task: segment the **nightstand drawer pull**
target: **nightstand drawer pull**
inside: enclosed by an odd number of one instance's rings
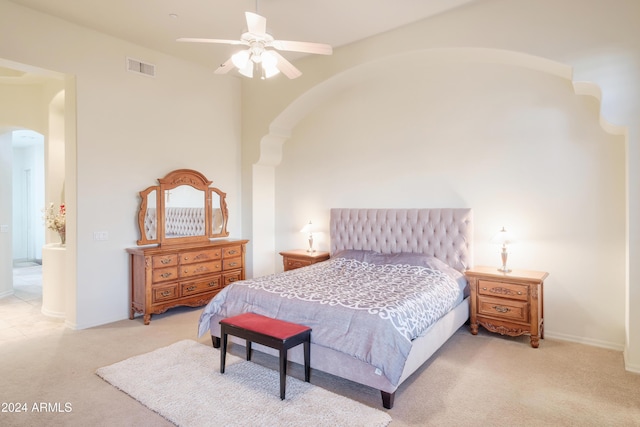
[[[165,264],[164,265],[168,264],[172,262],[172,259],[170,258],[165,258],[160,260],[161,264]]]
[[[185,289],[188,291],[193,291],[197,289],[197,286],[190,286]]]
[[[172,273],[168,273],[168,272],[166,273],[162,273],[160,276],[163,278],[168,278],[172,276]]]
[[[171,295],[172,292],[168,290],[161,292],[161,296],[165,297]]]
[[[501,313],[506,313],[510,311],[511,310],[507,307],[499,306],[496,305],[492,307],[492,308]]]

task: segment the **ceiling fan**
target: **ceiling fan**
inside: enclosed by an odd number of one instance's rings
[[[277,51],[277,50],[328,55],[332,55],[332,47],[326,44],[294,41],[277,40],[266,32],[266,18],[255,13],[245,12],[247,27],[247,31],[241,35],[240,40],[233,40],[198,38],[178,38],[177,42],[217,43],[248,46],[248,48],[235,53],[214,72],[218,74],[224,74],[228,72],[235,66],[242,75],[251,78],[256,74],[261,78],[268,78],[281,72],[292,80],[303,74]]]

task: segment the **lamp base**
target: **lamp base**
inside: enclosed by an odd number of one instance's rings
[[[511,269],[505,266],[501,266],[503,267],[499,267],[497,270],[504,273],[508,273],[512,271]]]

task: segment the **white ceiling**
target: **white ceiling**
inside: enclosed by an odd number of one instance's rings
[[[229,57],[234,48],[226,45],[177,43],[175,38],[184,37],[238,39],[246,26],[244,11],[257,12],[267,18],[268,31],[278,39],[304,41],[330,44],[335,48],[405,25],[462,5],[481,0],[264,0],[257,2],[253,0],[8,0],[13,3],[25,6],[98,31],[165,53],[216,68]],[[284,56],[292,61],[301,55],[285,52]]]

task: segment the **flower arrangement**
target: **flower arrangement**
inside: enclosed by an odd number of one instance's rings
[[[53,203],[50,203],[48,207],[44,211],[44,219],[46,227],[51,230],[58,232],[60,236],[62,244],[66,243],[65,242],[66,222],[66,214],[65,205],[61,204],[57,212],[56,211]]]

